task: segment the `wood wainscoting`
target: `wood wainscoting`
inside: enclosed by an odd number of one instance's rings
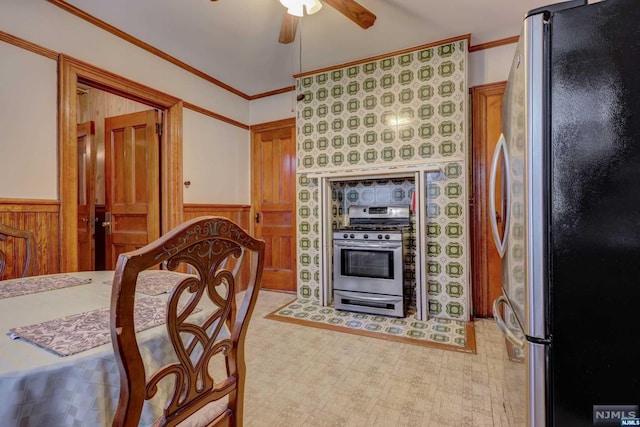
[[[59,236],[60,224],[59,218],[60,202],[53,200],[7,199],[0,198],[0,222],[19,229],[32,230],[35,236],[37,251],[37,263],[36,270],[37,274],[54,274],[60,272],[60,240]],[[224,216],[237,223],[240,227],[249,232],[251,224],[250,219],[250,205],[194,204],[185,204],[183,211],[185,221],[199,216],[208,215]],[[15,245],[11,242],[0,243],[6,246],[9,259],[24,259],[26,255],[21,245]],[[14,267],[14,263],[8,262],[5,279],[20,277],[20,264]],[[239,277],[242,284],[248,275],[248,263],[243,268]]]
[[[250,205],[239,205],[217,204],[191,204],[185,203],[183,209],[183,220],[187,221],[196,217],[208,215],[213,215],[226,217],[230,219],[240,226],[245,231],[250,232]]]
[[[53,200],[7,199],[0,199],[0,222],[15,228],[33,231],[36,243],[36,251],[37,255],[35,271],[37,275],[60,273],[60,259],[59,218],[60,202]],[[7,269],[4,279],[8,279],[20,277],[22,262],[17,263],[11,262],[11,259],[24,260],[26,256],[24,245],[7,241],[0,244],[4,245],[8,259]]]
[[[240,226],[244,230],[251,234],[250,205],[234,205],[212,204],[189,204],[185,203],[183,206],[183,219],[186,221],[201,216],[206,216],[211,215],[220,216],[228,218]],[[245,290],[247,281],[249,277],[249,263],[245,262],[240,270],[237,283],[241,284],[240,288],[235,290],[238,292]]]

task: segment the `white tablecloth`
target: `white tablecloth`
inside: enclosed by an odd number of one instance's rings
[[[110,426],[114,415],[119,393],[119,375],[111,343],[106,344],[68,357],[60,357],[30,343],[17,339],[13,340],[5,334],[13,327],[29,325],[103,307],[109,307],[112,287],[102,283],[113,278],[113,272],[104,272],[86,272],[69,274],[92,279],[92,283],[63,289],[9,298],[0,299],[0,393],[2,400],[0,407],[0,418],[3,426],[33,427]],[[175,360],[171,345],[166,336],[166,327],[162,325],[139,333],[138,337],[146,366],[156,367]],[[169,385],[151,401],[145,404],[141,425],[150,425],[161,413],[165,402]]]

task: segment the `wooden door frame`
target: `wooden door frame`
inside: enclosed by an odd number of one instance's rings
[[[77,90],[79,82],[95,88],[146,104],[164,111],[163,130],[160,148],[161,155],[160,166],[160,188],[161,236],[182,222],[183,191],[182,184],[183,152],[182,148],[183,102],[179,99],[63,54],[60,54],[58,60],[58,169],[60,208],[59,234],[60,248],[60,272],[76,271],[78,267],[77,220],[78,181],[77,156]]]
[[[487,243],[492,244],[494,242],[486,242],[482,237],[488,235],[489,227],[488,189],[483,186],[490,171],[486,168],[480,167],[483,151],[486,145],[487,123],[487,106],[485,100],[490,96],[494,96],[503,92],[506,85],[506,81],[476,86],[470,88],[472,103],[472,167],[473,173],[472,196],[470,200],[470,215],[472,219],[471,236],[472,291],[473,299],[473,314],[482,317],[493,316],[485,309],[491,306],[489,292]]]

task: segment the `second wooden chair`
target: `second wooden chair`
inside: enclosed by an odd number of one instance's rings
[[[34,233],[29,230],[22,230],[0,223],[0,243],[7,243],[9,238],[24,240],[24,245],[21,246],[13,244],[11,251],[3,250],[3,245],[0,244],[0,280],[4,279],[5,273],[9,264],[13,270],[20,271],[20,269],[15,267],[18,264],[23,266],[20,277],[31,276],[35,274],[37,265],[36,260],[36,249]],[[24,252],[24,264],[14,254]],[[6,278],[14,278],[16,274]],[[18,252],[18,247],[24,248]]]

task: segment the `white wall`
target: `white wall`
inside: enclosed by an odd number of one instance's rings
[[[55,61],[14,46],[0,42],[0,136],[0,198],[57,199],[57,65]]]
[[[507,80],[513,57],[515,53],[516,43],[506,45],[474,52],[469,55],[469,87]]]
[[[297,92],[293,91],[251,101],[250,108],[250,116],[252,125],[270,122],[285,118],[295,117],[296,99]]]
[[[2,0],[0,19],[0,30],[54,51],[63,53],[243,123],[249,123],[249,102],[137,47],[47,2],[39,0],[10,1]],[[0,198],[57,199],[57,62],[0,41],[0,60],[2,75],[0,86],[0,128],[3,136],[0,140]],[[195,182],[211,182],[210,187],[185,192],[185,202],[218,203],[248,203],[250,196],[246,166],[249,158],[250,136],[249,131],[206,116],[194,118],[195,113],[186,109],[183,132],[185,152],[183,167],[185,174],[201,167],[201,158],[196,153],[215,153],[216,167],[200,170]]]
[[[220,204],[251,204],[250,190],[250,161],[251,155],[249,138],[246,130],[217,121],[210,120],[207,116],[190,110],[184,110],[184,140],[183,155],[185,167],[183,171],[184,181],[190,181],[191,185],[183,189],[185,203],[203,203],[214,202]]]

